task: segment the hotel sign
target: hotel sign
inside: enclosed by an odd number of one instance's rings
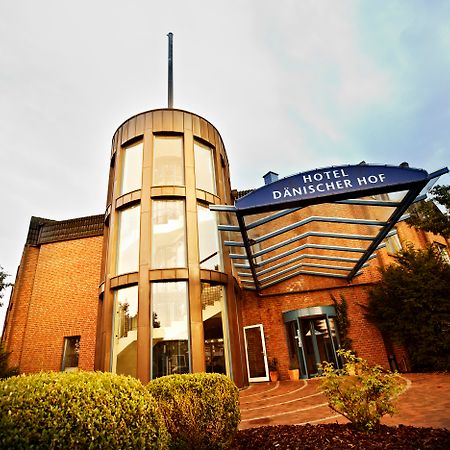
[[[406,189],[412,184],[419,182],[426,182],[428,178],[427,171],[405,167],[378,165],[354,165],[352,166],[339,166],[313,170],[301,173],[279,180],[255,190],[243,197],[237,200],[235,205],[238,210],[243,210],[257,208],[283,206],[287,207],[304,202],[311,204],[317,198],[317,203],[321,203],[326,197],[339,198],[353,198],[383,192],[391,192]]]

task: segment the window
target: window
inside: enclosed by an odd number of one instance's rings
[[[136,377],[137,355],[138,300],[138,286],[130,286],[132,287],[121,288],[115,292],[115,304],[113,346],[112,372],[119,374],[128,375]]]
[[[434,244],[436,247],[442,259],[445,263],[450,264],[450,258],[447,247],[444,245],[440,243],[435,242]]]
[[[183,141],[181,137],[177,136],[155,136],[154,140],[153,161],[153,186],[174,185],[184,185],[184,168],[183,145]]]
[[[198,204],[197,207],[199,244],[200,269],[218,270],[222,270],[222,265],[216,214],[208,209],[210,208]]]
[[[196,181],[196,188],[215,194],[216,194],[215,174],[213,156],[213,149],[205,145],[198,142],[194,142],[195,171]]]
[[[141,188],[142,172],[143,142],[141,142],[123,149],[121,184],[120,195],[136,190]]]
[[[204,334],[205,356],[206,372],[213,372],[225,374],[229,373],[229,357],[228,336],[226,323],[225,292],[224,286],[220,285],[213,285],[202,281],[201,286],[202,320],[203,319]]]
[[[400,251],[402,250],[402,245],[399,238],[398,234],[396,234],[387,238],[386,239],[386,250],[389,255],[394,255]]]
[[[117,268],[116,273],[120,274],[138,271],[139,263],[139,247],[140,225],[140,206],[139,205],[119,211],[119,219],[117,253]]]
[[[152,305],[151,309],[152,319],[152,378],[179,373],[188,373],[190,370],[189,351],[188,330],[188,298],[187,283],[183,281],[159,283],[152,283],[151,292],[151,299]]]
[[[78,370],[79,357],[80,347],[80,336],[74,336],[70,337],[64,337],[64,345],[62,361],[62,366],[61,371],[74,371]]]
[[[152,204],[152,269],[186,267],[186,242],[185,219],[185,209],[183,200],[154,200]]]

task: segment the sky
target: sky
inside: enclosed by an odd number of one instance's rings
[[[31,215],[59,220],[104,213],[111,140],[116,129],[125,119],[144,111],[167,106],[167,32],[174,32],[174,107],[194,112],[210,121],[220,131],[230,161],[232,188],[247,189],[263,185],[262,176],[271,170],[283,177],[310,169],[340,164],[375,163],[397,165],[404,161],[430,172],[449,165],[450,147],[450,1],[388,0],[330,1],[320,0],[226,0],[155,1],[151,0],[79,0],[75,3],[64,0],[0,0],[0,196],[0,264],[13,280],[19,264]],[[444,176],[439,183],[450,184],[450,177]],[[0,330],[5,308],[0,309]]]

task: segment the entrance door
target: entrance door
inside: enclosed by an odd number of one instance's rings
[[[307,374],[308,377],[319,375],[320,373],[319,365],[324,361],[331,362],[337,365],[338,361],[336,355],[336,349],[337,345],[335,328],[333,319],[323,316],[312,318],[300,318],[298,319],[304,352],[304,356]]]
[[[289,363],[291,367],[299,367],[302,378],[307,378],[319,375],[320,371],[318,365],[324,361],[332,362],[338,367],[340,363],[335,352],[339,348],[338,335],[334,318],[326,315],[319,316],[301,316],[286,322],[289,353],[290,358]]]
[[[250,382],[254,382],[269,381],[268,367],[266,350],[264,336],[263,327],[262,323],[257,325],[244,327],[244,332],[247,366]]]

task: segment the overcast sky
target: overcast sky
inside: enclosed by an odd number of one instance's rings
[[[115,129],[125,120],[138,112],[167,106],[167,32],[174,32],[174,107],[197,113],[212,122],[222,135],[230,161],[232,186],[240,190],[259,186],[266,171],[273,170],[282,177],[313,168],[337,164],[376,163],[397,165],[404,161],[430,172],[450,164],[450,1],[405,1],[233,0],[220,1],[72,0],[0,0],[0,189],[2,202],[0,226],[0,263],[9,274],[16,275],[31,215],[54,219],[64,219],[104,213],[111,139]],[[439,182],[449,184],[447,175]]]

